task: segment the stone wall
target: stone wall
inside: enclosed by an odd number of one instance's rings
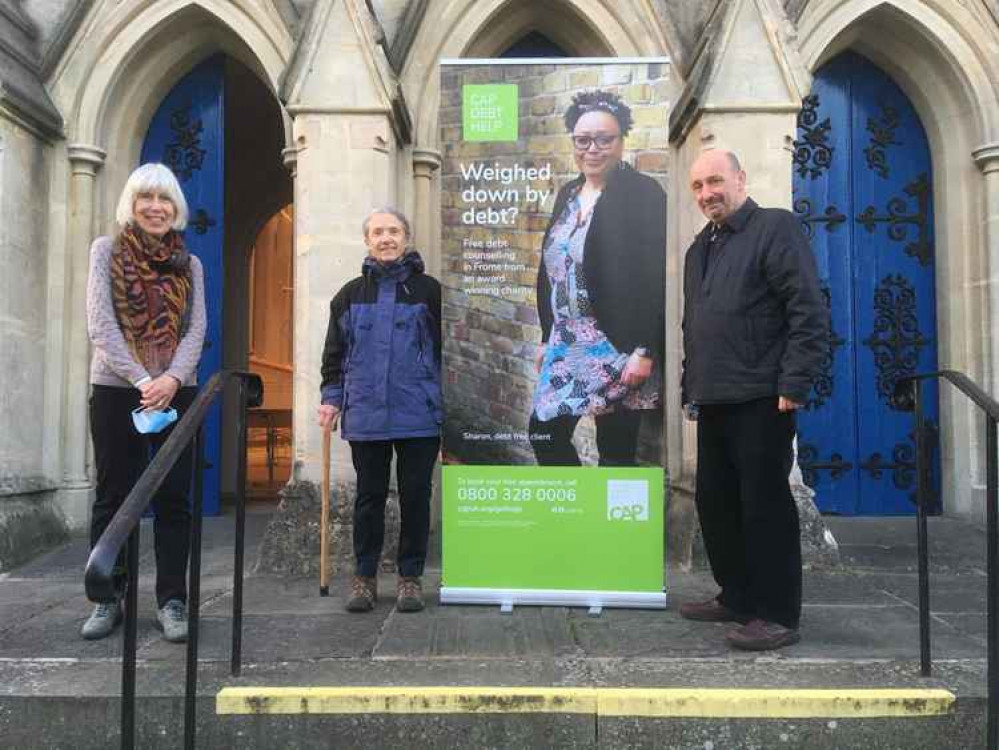
[[[667,185],[669,162],[666,132],[669,102],[673,91],[670,65],[658,63],[598,65],[575,63],[562,65],[458,66],[443,68],[440,120],[443,149],[442,184],[444,338],[446,422],[445,451],[449,459],[472,463],[534,463],[530,447],[525,439],[473,442],[463,439],[464,433],[525,435],[536,377],[532,361],[540,338],[535,289],[542,237],[559,187],[576,176],[571,144],[562,119],[575,93],[598,88],[616,93],[631,107],[635,125],[625,141],[625,161]],[[520,190],[508,223],[500,227],[471,225],[462,219],[471,206],[463,193],[471,183],[462,176],[461,166],[476,162],[530,168],[551,164],[551,178],[529,181],[533,191],[547,191],[547,198],[528,200],[525,189]],[[462,142],[462,85],[505,82],[519,84],[519,141],[506,143]],[[575,436],[585,461],[594,458],[592,421],[584,420]],[[491,254],[496,261],[502,258],[503,270],[477,273],[474,252]],[[501,190],[506,186],[498,181],[475,180],[475,188]],[[649,427],[653,444],[661,430],[657,419]],[[471,294],[467,290],[497,287],[501,289]],[[481,284],[470,286],[469,274]]]
[[[0,369],[4,374],[4,386],[0,390],[0,495],[39,489],[51,483],[45,477],[43,454],[44,386],[47,376],[58,377],[58,373],[47,373],[45,365],[47,316],[46,204],[43,198],[48,192],[47,178],[49,170],[46,148],[34,135],[6,120],[0,120],[0,280]]]
[[[61,375],[46,368],[48,325],[47,306],[49,296],[46,251],[47,204],[42,197],[48,193],[49,156],[47,147],[36,136],[9,120],[0,119],[0,300],[0,368],[5,382],[0,391],[0,570],[4,570],[61,539],[66,531],[61,517],[50,503],[57,482],[45,460],[55,447],[45,442],[45,381]],[[62,329],[55,325],[53,336]]]

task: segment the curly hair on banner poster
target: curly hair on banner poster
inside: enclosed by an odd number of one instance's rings
[[[443,152],[442,181],[445,408],[444,458],[447,464],[663,466],[662,418],[666,239],[666,187],[669,162],[667,127],[670,99],[676,94],[668,62],[587,63],[574,64],[448,65],[442,71],[440,123]]]

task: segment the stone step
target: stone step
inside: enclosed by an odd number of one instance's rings
[[[984,748],[984,700],[957,699],[946,691],[761,691],[721,690],[709,695],[697,690],[548,689],[386,688],[340,690],[324,688],[285,688],[281,694],[271,689],[255,689],[253,694],[226,689],[216,696],[200,695],[197,704],[197,748],[242,750],[351,749],[531,748],[635,748],[721,750],[748,748],[787,748],[791,750],[935,750]],[[52,698],[0,697],[0,744],[6,748],[58,750],[104,750],[120,746],[118,700],[109,696]],[[165,750],[183,747],[183,700],[180,696],[143,696],[138,700],[135,748]]]
[[[777,748],[812,750],[931,750],[984,748],[986,705],[982,692],[984,665],[981,660],[940,662],[930,680],[917,677],[911,664],[886,661],[792,663],[776,656],[727,661],[710,659],[561,660],[553,663],[537,659],[324,659],[245,665],[241,677],[229,676],[227,661],[201,661],[196,713],[197,748],[257,750],[331,748],[434,748],[669,748],[707,750]],[[0,748],[79,750],[118,748],[120,660],[37,659],[0,661]],[[167,663],[139,660],[135,747],[147,750],[183,747],[184,669],[182,661]]]

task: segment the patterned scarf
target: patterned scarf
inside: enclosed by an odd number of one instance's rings
[[[189,254],[179,233],[171,230],[160,239],[148,234],[129,223],[116,238],[111,257],[112,299],[117,320],[130,350],[139,362],[153,375],[161,374],[169,367],[181,338],[192,288]]]

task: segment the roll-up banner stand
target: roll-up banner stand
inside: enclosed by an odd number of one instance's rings
[[[441,601],[447,603],[663,608],[668,603],[664,583],[665,495],[663,403],[667,141],[671,67],[667,59],[446,60],[441,62],[442,224],[445,411]]]

